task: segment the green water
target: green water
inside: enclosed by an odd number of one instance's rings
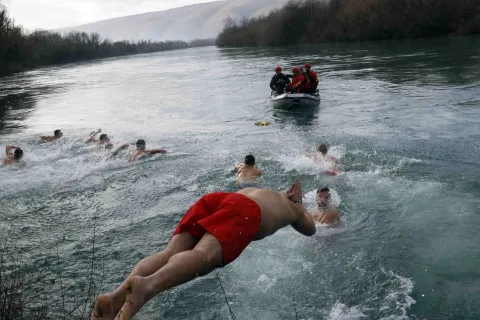
[[[25,148],[24,164],[0,169],[0,211],[2,239],[8,234],[9,244],[30,270],[39,270],[54,288],[59,288],[57,249],[68,300],[86,293],[91,272],[93,227],[95,223],[94,289],[103,292],[116,288],[138,260],[163,248],[186,209],[204,193],[221,190],[236,191],[232,164],[252,152],[265,175],[259,186],[284,191],[296,177],[303,182],[307,206],[314,206],[314,189],[328,185],[338,197],[345,226],[335,229],[320,228],[316,235],[308,239],[287,228],[262,242],[252,244],[236,262],[218,271],[237,319],[295,319],[294,299],[299,319],[480,319],[480,236],[478,230],[480,222],[480,142],[480,37],[403,42],[361,43],[273,49],[228,49],[206,48],[136,56],[37,70],[0,79],[0,145],[13,144]],[[135,319],[230,319],[225,298],[213,274],[155,297]],[[311,110],[274,110],[270,104],[268,86],[274,65],[288,65],[310,62],[320,76],[321,105]],[[116,144],[144,138],[148,147],[164,147],[170,153],[131,165],[121,158],[109,161],[83,143],[89,132],[100,127]],[[320,167],[304,156],[322,142],[330,144],[332,154],[340,158],[346,173],[336,177],[324,176]],[[62,128],[65,138],[52,144],[40,144],[38,136]],[[272,121],[269,127],[255,127],[257,120]]]

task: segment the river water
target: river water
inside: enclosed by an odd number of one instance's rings
[[[307,206],[314,206],[314,190],[328,185],[338,195],[344,226],[332,229],[320,227],[316,235],[308,239],[287,228],[264,241],[251,244],[237,261],[217,271],[236,319],[480,319],[480,234],[478,230],[480,223],[480,37],[396,42],[338,44],[270,49],[228,49],[206,48],[142,55],[36,70],[0,79],[0,145],[12,144],[22,146],[25,152],[23,164],[0,168],[0,206],[1,232],[25,266],[42,274],[54,289],[47,298],[59,300],[58,287],[64,286],[67,302],[84,295],[93,273],[93,291],[105,292],[117,286],[140,259],[163,248],[187,208],[203,194],[217,190],[236,191],[233,163],[252,152],[265,175],[258,185],[283,192],[296,177],[303,183]],[[135,319],[231,319],[218,279],[212,274],[155,297]],[[277,63],[285,66],[310,62],[320,76],[321,106],[312,110],[275,110],[269,102],[269,80]],[[148,147],[166,148],[170,153],[132,164],[121,157],[111,160],[82,142],[96,127],[110,135],[115,144],[145,139]],[[331,152],[341,160],[345,173],[336,177],[324,176],[322,168],[305,156],[323,142],[331,146]],[[53,129],[62,129],[65,137],[51,144],[40,143],[38,135],[53,133]],[[257,120],[272,121],[269,127],[255,127]],[[95,246],[92,272],[92,238]]]

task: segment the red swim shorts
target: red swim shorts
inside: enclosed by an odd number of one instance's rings
[[[200,238],[207,232],[213,235],[221,243],[223,254],[223,265],[227,265],[236,259],[255,237],[258,232],[261,218],[261,212],[259,207],[256,202],[241,194],[237,193],[230,193],[216,192],[205,195],[192,206],[180,222],[175,231],[174,235],[185,232]]]

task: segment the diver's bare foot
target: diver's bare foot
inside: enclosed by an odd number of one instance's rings
[[[145,278],[134,276],[129,279],[126,284],[127,296],[125,302],[123,306],[117,315],[115,320],[130,320],[141,308],[145,303],[149,300],[147,296],[148,295],[147,284]]]
[[[114,309],[113,308],[113,303],[112,299],[111,294],[104,294],[106,295],[99,296],[96,301],[94,308],[91,315],[91,320],[110,320],[114,319],[115,314],[116,314]]]

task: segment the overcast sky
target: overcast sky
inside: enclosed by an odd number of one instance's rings
[[[11,15],[15,20],[16,24],[21,25],[31,30],[36,28],[49,29],[71,26],[117,17],[147,12],[165,10],[171,8],[197,3],[211,2],[213,0],[2,0],[7,6]]]

